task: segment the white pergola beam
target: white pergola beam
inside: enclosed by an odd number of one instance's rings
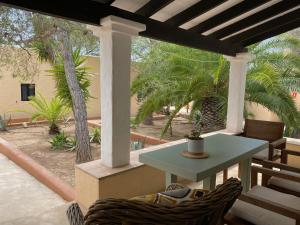
[[[110,16],[101,20],[100,40],[101,60],[101,146],[101,162],[105,165],[111,167],[119,167],[128,164],[130,159],[130,76],[131,54],[131,40],[133,36],[137,36],[139,32],[143,31],[146,29],[145,25],[114,16]]]
[[[230,62],[229,86],[228,97],[228,103],[227,116],[226,129],[230,132],[237,133],[242,132],[243,128],[243,123],[244,119],[243,115],[244,111],[244,107],[245,89],[246,82],[247,64],[252,58],[251,54],[247,53],[240,53],[233,57],[226,57]]]

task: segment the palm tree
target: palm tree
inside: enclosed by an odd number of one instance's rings
[[[164,135],[170,126],[174,117],[182,107],[193,101],[191,116],[193,116],[195,112],[200,111],[202,116],[203,131],[207,132],[224,127],[227,105],[229,64],[221,55],[178,46],[164,43],[158,42],[141,61],[139,71],[139,75],[134,81],[132,85],[132,95],[137,93],[144,99],[136,117],[136,123],[140,122],[151,113],[158,110],[167,105],[175,105],[175,111],[172,112],[166,125],[162,132]],[[299,46],[299,41],[292,37],[283,35],[270,41],[267,41],[250,47],[249,51],[257,57],[249,63],[248,68],[245,100],[252,103],[261,104],[271,111],[276,113],[283,122],[290,126],[297,126],[296,118],[299,114],[289,93],[291,89],[299,89],[299,56],[290,51],[285,50],[293,46]]]
[[[31,114],[32,121],[33,120],[42,119],[46,120],[49,124],[49,134],[56,134],[60,133],[59,127],[58,124],[59,120],[63,119],[69,112],[69,111],[68,107],[65,107],[62,101],[57,97],[52,98],[50,102],[46,102],[48,101],[40,94],[38,94],[38,95],[34,97],[30,97],[30,99],[29,104],[33,107],[35,111],[33,112],[26,111]]]

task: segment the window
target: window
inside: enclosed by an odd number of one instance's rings
[[[21,101],[29,101],[29,97],[31,96],[35,96],[35,84],[21,84]]]

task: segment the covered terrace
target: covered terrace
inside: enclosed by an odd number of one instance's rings
[[[176,149],[180,145],[185,144],[186,140],[172,142],[130,153],[130,77],[131,47],[132,39],[139,35],[145,37],[203,50],[224,54],[230,62],[230,78],[226,129],[216,133],[237,134],[243,131],[244,117],[244,101],[247,63],[252,57],[247,51],[247,46],[299,27],[300,23],[300,2],[295,0],[218,0],[214,1],[208,0],[94,0],[76,1],[24,0],[20,1],[12,0],[0,0],[1,4],[93,25],[94,34],[100,37],[101,49],[101,118],[102,125],[101,160],[78,165],[76,169],[76,188],[77,200],[84,208],[88,208],[94,201],[100,198],[113,197],[129,198],[134,196],[161,191],[166,184],[165,175],[163,171],[140,162],[139,157],[141,153],[172,148]],[[245,167],[241,174],[249,180],[242,182],[246,191],[250,186],[250,170]],[[167,182],[175,181],[169,173]],[[252,162],[248,160],[243,162],[249,166]]]

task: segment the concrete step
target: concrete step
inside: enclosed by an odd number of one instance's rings
[[[68,202],[67,204],[48,210],[44,212],[39,212],[39,214],[35,216],[31,216],[19,218],[14,220],[7,221],[3,223],[0,223],[2,225],[69,225],[68,220],[66,215],[66,211],[70,204]]]

